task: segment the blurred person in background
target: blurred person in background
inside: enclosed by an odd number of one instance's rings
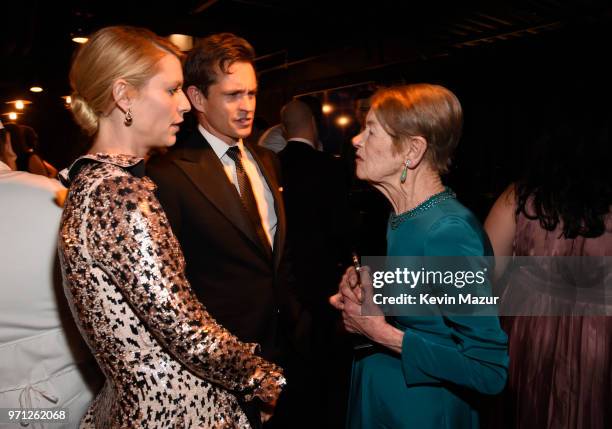
[[[31,173],[53,178],[57,177],[57,169],[48,162],[43,159],[38,150],[38,136],[34,129],[28,126],[12,123],[6,124],[6,130],[10,133],[12,146],[14,151],[17,156],[17,170],[22,171],[26,171]]]
[[[25,411],[32,408],[54,408],[68,410],[67,418],[48,427],[71,429],[77,426],[98,389],[103,378],[74,324],[62,289],[57,254],[57,234],[60,222],[61,209],[54,201],[56,194],[65,190],[58,181],[15,169],[15,157],[7,135],[0,121],[0,199],[2,206],[0,213],[0,271],[2,275],[2,298],[0,302],[0,408],[13,408]]]

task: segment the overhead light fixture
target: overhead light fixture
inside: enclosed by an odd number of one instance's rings
[[[83,24],[82,20],[84,19],[82,15],[78,14],[78,16],[74,19],[78,19],[80,21],[72,28],[76,28],[76,31],[71,32],[70,35],[72,41],[78,44],[84,44],[89,40],[88,35],[84,30],[85,26]]]
[[[333,107],[332,105],[328,103],[324,103],[322,106],[322,111],[324,114],[328,114],[332,112],[333,111]]]
[[[72,100],[71,96],[67,95],[69,96],[63,96],[60,98],[64,99],[65,103],[65,104],[70,105],[72,101]]]
[[[38,93],[43,92],[43,88],[39,86],[32,86],[31,88],[30,86],[30,91],[36,93]]]
[[[92,19],[94,15],[93,14],[85,3],[90,3],[88,2],[76,2],[81,4],[71,11],[70,18],[70,37],[72,41],[78,44],[84,44],[89,40],[89,36],[94,29]]]
[[[18,99],[17,100],[13,100],[5,102],[7,104],[14,104],[15,108],[18,110],[23,110],[25,106],[31,104],[32,102],[28,100]]]
[[[340,115],[336,120],[337,125],[344,127],[351,123],[351,118],[345,115]]]
[[[10,111],[12,112],[2,113],[2,115],[8,117],[9,120],[13,121],[17,120],[18,117],[24,113],[20,112]]]
[[[172,34],[168,36],[169,41],[176,45],[182,51],[190,51],[193,47],[193,37],[188,35],[182,34]]]

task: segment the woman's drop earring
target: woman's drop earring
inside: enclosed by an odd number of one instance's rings
[[[128,109],[125,114],[124,125],[127,127],[131,126],[133,121],[133,117],[131,111],[131,109]]]
[[[410,160],[406,160],[404,163],[404,167],[401,174],[400,179],[400,183],[403,184],[405,183],[407,176],[407,171],[410,165]]]

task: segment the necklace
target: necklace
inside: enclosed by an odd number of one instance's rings
[[[398,228],[406,219],[413,218],[444,201],[449,199],[456,198],[456,195],[450,188],[446,187],[444,191],[433,195],[425,201],[412,209],[404,212],[398,215],[392,213],[390,219],[391,228],[394,230]]]

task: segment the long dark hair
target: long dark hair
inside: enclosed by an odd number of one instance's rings
[[[517,215],[521,213],[531,219],[538,219],[541,226],[550,232],[560,226],[562,230],[561,236],[571,239],[579,236],[596,237],[605,233],[605,224],[612,202],[611,148],[612,144],[612,110],[610,106],[610,93],[596,84],[584,81],[573,87],[562,87],[554,94],[550,94],[550,101],[543,110],[531,112],[538,120],[533,146],[529,150],[529,162],[521,180],[516,183],[517,204]]]

